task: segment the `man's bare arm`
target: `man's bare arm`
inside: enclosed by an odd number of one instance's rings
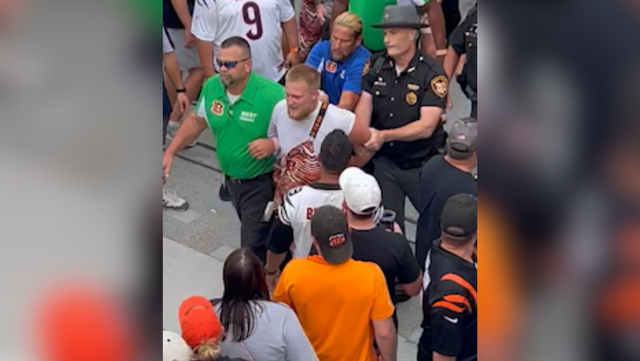
[[[430,0],[424,7],[427,14],[432,32],[433,41],[435,42],[436,51],[444,52],[447,48],[445,22],[444,16],[440,2],[435,0]],[[445,54],[441,54],[435,58],[442,64],[444,60]]]
[[[331,17],[330,29],[332,29],[333,23],[334,20],[341,14],[347,11],[348,10],[349,0],[334,0]]]
[[[421,118],[418,120],[399,128],[394,129],[382,130],[381,134],[385,142],[398,141],[412,141],[429,138],[435,130],[440,120],[442,109],[435,107],[421,107]]]
[[[415,281],[409,284],[402,284],[402,287],[404,291],[407,295],[411,297],[416,296],[420,293],[422,287],[423,279],[422,275],[420,275]]]
[[[198,54],[205,74],[205,79],[212,77],[216,74],[214,65],[213,61],[213,43],[197,39],[196,41]]]
[[[178,62],[177,57],[173,51],[169,53],[165,53],[163,57],[164,67],[165,72],[176,90],[177,89],[184,89],[184,85],[182,81],[182,77]]]
[[[381,361],[396,361],[397,345],[397,335],[395,326],[391,317],[381,321],[373,321],[374,336],[381,354]]]
[[[183,25],[186,31],[190,32],[191,28],[191,17],[188,6],[187,0],[171,0],[171,3],[179,19]]]
[[[341,95],[339,104],[338,105],[339,108],[345,109],[353,112],[360,98],[360,95],[349,91],[344,91]]]
[[[293,18],[283,23],[282,27],[286,37],[289,49],[298,48],[298,41],[297,26],[295,16]]]
[[[458,55],[451,45],[449,48],[443,64],[443,67],[448,78],[451,80],[458,65],[460,59],[460,55]]]
[[[361,122],[369,128],[373,109],[373,99],[371,94],[365,91],[363,91],[355,108],[354,112],[356,115],[356,121]]]
[[[164,153],[173,156],[195,140],[208,126],[204,118],[198,117],[196,114],[192,113],[183,121],[174,139]]]

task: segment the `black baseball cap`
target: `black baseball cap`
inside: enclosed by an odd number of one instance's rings
[[[353,246],[351,241],[346,217],[341,210],[333,206],[322,206],[316,210],[311,220],[311,233],[318,244],[322,253],[322,256],[327,263],[337,265],[347,262],[353,256]]]
[[[464,241],[469,240],[477,231],[477,197],[471,194],[461,193],[450,197],[445,204],[441,216],[441,227],[443,235],[450,239]]]

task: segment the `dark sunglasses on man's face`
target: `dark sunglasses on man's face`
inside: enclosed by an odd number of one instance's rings
[[[230,61],[222,62],[218,59],[216,59],[216,62],[219,68],[222,68],[223,66],[228,69],[233,69],[240,63],[249,60],[248,58],[246,59],[244,59],[236,61]]]

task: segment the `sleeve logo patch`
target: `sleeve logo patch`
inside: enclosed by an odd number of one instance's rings
[[[336,63],[333,61],[327,61],[325,66],[325,70],[330,73],[335,73],[337,70],[337,63]]]
[[[442,98],[446,96],[448,92],[448,80],[446,76],[442,75],[441,75],[432,79],[430,84],[433,91],[438,97]]]

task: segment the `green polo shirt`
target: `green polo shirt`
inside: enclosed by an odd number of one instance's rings
[[[377,52],[385,50],[383,39],[384,37],[381,29],[375,29],[370,26],[382,23],[383,12],[385,7],[391,5],[404,5],[423,6],[431,0],[349,0],[349,11],[359,16],[363,22],[363,32],[362,34],[364,46],[372,52]]]
[[[272,171],[274,163],[273,157],[262,160],[256,159],[248,152],[248,144],[257,139],[268,138],[267,133],[274,106],[281,100],[285,98],[283,86],[252,73],[244,91],[234,104],[230,105],[226,90],[217,75],[207,81],[203,88],[196,110],[198,115],[205,118],[216,140],[218,160],[223,174],[236,179],[250,179]]]

